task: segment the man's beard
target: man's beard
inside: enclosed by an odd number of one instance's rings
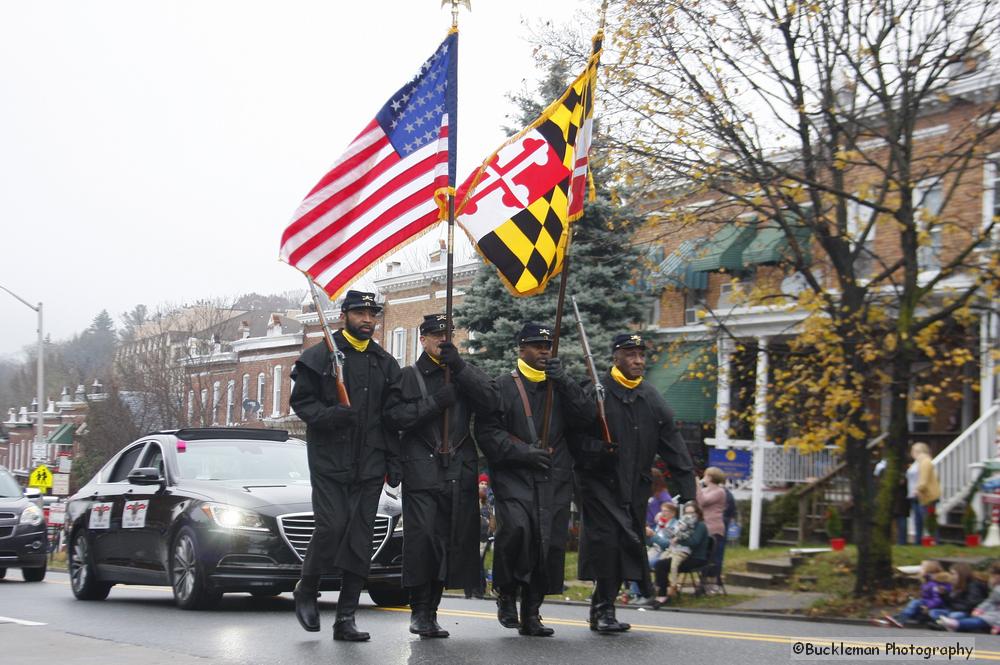
[[[355,338],[363,341],[371,338],[373,334],[373,330],[369,331],[363,331],[356,328],[349,323],[345,322],[345,326],[348,332]]]

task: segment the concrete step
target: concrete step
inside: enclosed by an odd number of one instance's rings
[[[772,588],[784,585],[787,579],[784,575],[778,575],[766,573],[748,572],[730,572],[725,575],[726,584],[737,585],[756,588]]]
[[[795,540],[791,540],[780,538],[778,539],[772,539],[767,542],[767,546],[799,547],[799,543],[797,539]]]
[[[792,574],[796,564],[789,558],[775,558],[773,559],[767,559],[748,561],[747,566],[748,571],[756,573],[761,573],[787,576]]]

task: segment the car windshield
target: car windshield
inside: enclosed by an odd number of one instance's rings
[[[18,497],[22,496],[23,492],[21,488],[11,474],[4,469],[0,468],[0,497],[4,498],[13,497]]]
[[[302,443],[231,440],[204,440],[187,442],[178,445],[177,459],[181,478],[191,480],[259,480],[288,482],[293,481],[307,481],[309,477],[306,448]]]

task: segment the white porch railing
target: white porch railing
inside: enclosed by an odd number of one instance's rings
[[[946,519],[948,512],[962,501],[976,479],[976,472],[970,465],[992,458],[994,454],[994,444],[997,434],[997,426],[1000,421],[1000,403],[995,402],[984,414],[935,457],[933,461],[941,487],[941,493],[937,513],[942,524]]]

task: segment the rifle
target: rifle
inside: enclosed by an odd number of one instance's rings
[[[342,360],[342,354],[336,346],[322,307],[322,303],[316,292],[316,286],[312,279],[307,275],[313,300],[330,354],[335,377],[339,403],[344,406],[350,407],[351,405],[344,378]]]
[[[601,428],[603,440],[609,445],[612,441],[605,409],[605,390],[599,379],[596,367],[586,333],[583,324],[575,296],[571,296],[571,299],[583,349],[588,373],[594,385],[596,397],[598,417],[598,422]]]

